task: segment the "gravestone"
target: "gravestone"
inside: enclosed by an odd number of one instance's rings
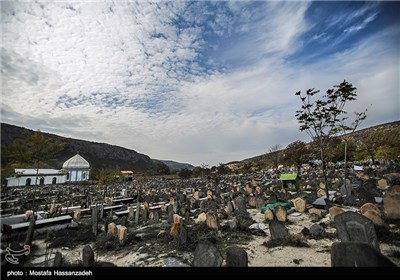
[[[361,214],[366,217],[370,220],[376,225],[380,226],[384,226],[384,222],[382,218],[381,217],[380,213],[374,210],[368,210]]]
[[[270,221],[274,220],[274,213],[268,208],[267,208],[264,214],[265,219],[266,221]]]
[[[97,237],[98,223],[98,206],[96,206],[92,208],[92,214],[91,219],[92,227],[92,231],[95,237]]]
[[[252,208],[256,208],[257,204],[257,202],[256,197],[252,196],[248,199],[248,201],[249,207]]]
[[[206,213],[206,221],[207,227],[214,230],[218,230],[218,227],[217,214],[213,212],[210,211]]]
[[[194,253],[193,266],[196,267],[219,267],[222,265],[223,259],[220,253],[216,247],[215,246],[215,245],[208,241],[200,241],[198,244]]]
[[[135,216],[134,213],[135,215],[135,211],[133,207],[129,207],[129,209],[128,220],[133,221]]]
[[[285,222],[287,221],[287,213],[286,208],[280,205],[279,205],[274,208],[274,213],[277,220],[284,223]]]
[[[240,196],[236,198],[235,201],[236,204],[235,213],[244,213],[248,212],[246,210],[246,203],[245,199],[241,196]]]
[[[350,183],[350,180],[348,179],[345,180],[349,180],[348,183],[344,184],[340,187],[340,193],[344,196],[351,196],[352,192],[352,187]]]
[[[77,222],[80,220],[81,214],[81,210],[79,209],[75,209],[74,212],[73,219],[76,223]]]
[[[362,215],[363,214],[368,211],[371,210],[376,211],[374,212],[378,212],[376,213],[381,216],[381,212],[379,208],[376,204],[368,203],[366,203],[360,207],[360,211]]]
[[[190,215],[190,211],[186,211],[185,214],[185,224],[188,224],[189,223]]]
[[[329,209],[330,218],[333,222],[335,217],[336,216],[344,212],[344,210],[336,206],[334,206],[330,208]]]
[[[187,231],[183,224],[180,224],[179,230],[177,235],[176,238],[177,246],[181,248],[182,247],[186,247],[187,243]]]
[[[246,251],[242,248],[238,247],[228,247],[226,253],[227,253],[226,264],[227,267],[247,267],[248,265],[248,255]]]
[[[110,238],[114,238],[116,235],[116,227],[115,223],[110,223],[109,225],[108,223],[107,237]]]
[[[229,201],[227,202],[226,211],[228,215],[231,215],[233,211],[233,207],[231,202]]]
[[[140,207],[139,197],[138,197],[136,205],[135,220],[135,224],[138,225],[139,223]]]
[[[174,212],[172,208],[173,207],[169,208],[168,215],[168,222],[169,224],[173,224],[174,220]]]
[[[334,267],[395,267],[396,265],[378,251],[368,245],[364,243],[344,242],[334,243],[333,242],[331,252],[331,266]]]
[[[357,213],[351,211],[347,211],[336,216],[334,221],[337,232],[339,237],[342,242],[348,242],[365,243],[380,251],[378,241],[373,223],[367,218]]]
[[[265,202],[264,199],[263,199],[259,197],[257,197],[256,200],[256,208],[259,209],[260,209],[265,206]]]
[[[388,188],[385,193],[383,197],[383,202],[384,212],[387,218],[396,220],[400,219],[400,185],[396,185]]]
[[[83,249],[82,254],[82,266],[87,267],[93,267],[95,263],[94,258],[94,253],[90,245],[86,245]]]
[[[53,267],[61,267],[62,263],[62,256],[61,252],[58,252],[58,250],[55,254],[55,255],[53,263]]]
[[[292,200],[294,207],[296,210],[297,211],[302,213],[305,212],[306,208],[306,201],[303,199],[299,197],[295,199],[293,200]]]
[[[154,213],[154,220],[153,220],[155,224],[158,224],[159,222],[159,212],[157,211],[155,212]]]
[[[269,227],[270,232],[272,240],[284,238],[288,236],[288,230],[281,222],[274,220],[270,222]]]

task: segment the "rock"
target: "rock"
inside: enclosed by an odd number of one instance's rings
[[[197,223],[205,222],[207,220],[206,216],[207,215],[203,212],[199,214],[197,218]]]
[[[395,267],[396,265],[378,251],[372,247],[364,243],[344,242],[334,243],[333,242],[331,252],[331,266],[334,267]]]
[[[115,238],[113,237],[117,236],[116,227],[115,223],[110,223],[109,225],[108,223],[107,237],[110,238]]]
[[[373,223],[367,218],[360,214],[353,212],[349,211],[335,216],[335,226],[337,230],[337,234],[342,242],[350,242],[365,243],[380,251],[379,244]]]
[[[390,219],[396,220],[400,219],[400,185],[396,185],[388,188],[385,193],[383,197],[383,202],[384,212],[387,218]]]
[[[82,266],[87,267],[93,267],[95,263],[94,258],[94,253],[90,245],[86,245],[83,249],[82,254]]]
[[[311,208],[307,211],[311,214],[314,214],[318,216],[320,218],[324,217],[323,216],[323,213],[325,213],[323,210],[315,208]]]
[[[381,212],[379,208],[376,204],[368,203],[366,203],[360,207],[360,211],[362,215],[363,214],[369,210],[373,210],[374,211],[380,216],[381,216]]]
[[[382,176],[385,177],[388,181],[388,183],[392,186],[396,185],[400,185],[400,173],[389,173]]]
[[[326,191],[323,189],[319,189],[317,192],[317,197],[320,197],[318,198],[325,196],[326,196]]]
[[[306,208],[306,201],[304,199],[297,197],[299,198],[295,198],[297,199],[292,200],[295,210],[302,213],[305,212]]]
[[[172,257],[167,257],[169,258],[164,259],[164,263],[166,267],[190,267],[190,266],[182,262],[177,259]]]
[[[266,225],[262,223],[256,223],[249,226],[249,228],[250,232],[254,235],[259,236],[266,236],[266,234],[264,230],[266,229]]]
[[[288,232],[287,228],[280,222],[274,220],[270,222],[269,227],[270,232],[272,241],[273,240],[276,239],[286,238],[284,237],[288,236]]]
[[[279,205],[274,208],[274,213],[277,220],[284,223],[285,222],[287,221],[287,213],[286,208],[280,205]]]
[[[176,224],[181,224],[183,221],[183,217],[179,216],[178,214],[174,214],[173,217],[173,223]]]
[[[315,238],[322,238],[326,236],[326,232],[324,228],[320,225],[318,224],[314,224],[310,227],[309,231],[310,235]]]
[[[384,225],[384,222],[381,217],[380,213],[378,213],[377,211],[370,209],[372,210],[368,210],[361,214],[371,220],[375,225],[382,226]]]
[[[329,209],[330,218],[333,222],[335,217],[336,216],[344,212],[344,210],[336,206],[334,206],[330,208]]]
[[[127,227],[120,225],[118,226],[117,227],[117,231],[119,244],[124,245],[126,243],[127,237]]]
[[[265,218],[266,221],[270,221],[274,220],[274,213],[268,208],[267,208],[264,214]]]
[[[379,180],[378,181],[378,187],[380,190],[384,190],[388,187],[387,180],[383,178]]]
[[[227,253],[226,264],[227,267],[247,267],[248,265],[248,257],[247,253],[243,248],[237,247],[228,247],[226,253]]]
[[[198,244],[194,253],[193,266],[196,267],[219,267],[222,265],[223,259],[220,253],[215,246],[215,245],[208,241],[200,241]]]
[[[250,197],[248,202],[249,206],[249,207],[254,208],[256,208],[257,202],[256,197],[252,196],[253,197]]]
[[[73,219],[76,223],[77,222],[80,220],[81,215],[81,211],[80,209],[76,209],[74,210]]]
[[[217,214],[213,212],[207,212],[206,217],[206,221],[207,227],[214,230],[218,230],[218,227]]]
[[[256,208],[259,209],[260,209],[265,206],[265,202],[264,199],[258,197],[257,199],[256,197]]]

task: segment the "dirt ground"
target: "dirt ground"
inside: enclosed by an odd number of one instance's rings
[[[258,209],[247,209],[250,215],[255,222],[260,224],[267,236],[261,236],[245,233],[246,238],[226,238],[230,245],[236,245],[246,250],[250,267],[331,267],[331,261],[330,250],[333,242],[340,242],[335,233],[335,229],[330,220],[329,214],[318,222],[326,224],[326,230],[328,237],[316,240],[311,238],[303,238],[309,247],[278,246],[270,248],[263,243],[271,239],[268,226],[264,221],[264,216]],[[192,263],[194,250],[178,250],[172,246],[166,244],[166,238],[158,238],[122,247],[118,250],[103,251],[94,249],[96,263],[110,263],[122,267],[154,267],[177,266],[188,266]],[[62,247],[46,250],[47,242],[43,239],[33,241],[36,249],[25,265],[30,266],[51,266],[55,251],[62,252],[64,263],[77,266],[82,258],[82,249],[86,244],[80,244],[72,248]],[[285,224],[291,235],[302,236],[301,232],[304,227],[310,228],[314,223],[308,213],[302,213],[294,212],[288,216],[288,220]],[[400,267],[400,248],[394,244],[380,243],[381,252],[388,257]],[[95,242],[90,242],[91,247],[95,249]],[[169,234],[165,230],[164,237]]]

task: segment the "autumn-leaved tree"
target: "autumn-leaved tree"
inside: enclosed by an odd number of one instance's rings
[[[305,96],[300,91],[295,93],[295,95],[299,96],[302,104],[300,110],[297,110],[295,115],[300,124],[300,130],[305,131],[312,139],[319,150],[322,163],[322,171],[326,188],[327,199],[329,203],[329,189],[326,168],[327,164],[326,157],[327,146],[332,137],[340,134],[344,130],[349,130],[344,125],[348,118],[347,112],[344,109],[345,105],[350,101],[356,100],[356,88],[345,80],[338,85],[334,85],[332,89],[328,89],[323,97],[317,99],[316,96],[320,91],[313,88],[307,90]],[[363,117],[362,113],[355,113],[356,117],[354,123],[360,122],[357,120]]]

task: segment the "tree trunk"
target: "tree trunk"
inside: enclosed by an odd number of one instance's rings
[[[344,158],[345,156],[344,161],[344,186],[346,189],[347,185],[346,187],[347,171],[347,141],[345,141],[345,145]]]
[[[322,166],[322,171],[324,179],[326,193],[327,201],[326,203],[328,204],[330,200],[329,199],[329,193],[328,182],[328,178],[326,172],[326,167],[324,155],[324,150],[322,147],[320,150],[321,154]]]

